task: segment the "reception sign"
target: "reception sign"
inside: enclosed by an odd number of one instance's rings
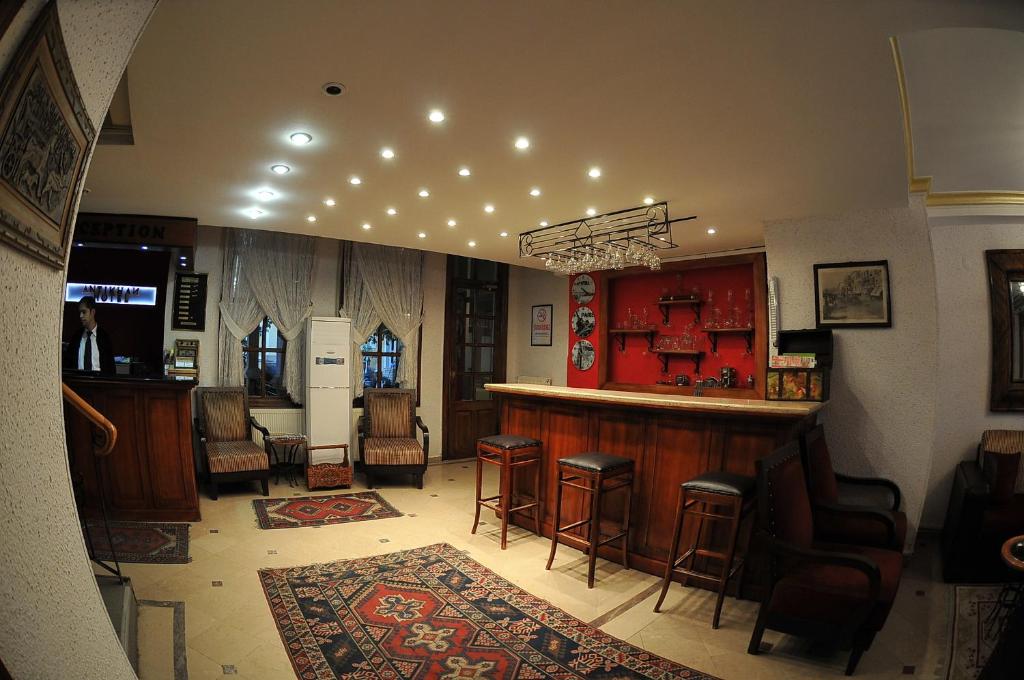
[[[157,291],[156,287],[135,286],[127,284],[73,283],[69,282],[66,287],[65,302],[78,302],[82,297],[92,296],[98,304],[109,304],[155,306],[157,298]]]

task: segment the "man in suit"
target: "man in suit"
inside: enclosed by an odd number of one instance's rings
[[[82,329],[74,334],[69,340],[64,357],[64,368],[112,375],[115,371],[113,351],[109,335],[97,326],[96,309],[95,297],[85,296],[79,301],[78,308]]]

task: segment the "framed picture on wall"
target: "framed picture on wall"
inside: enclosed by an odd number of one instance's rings
[[[892,327],[889,277],[887,260],[877,261],[818,264],[814,264],[816,326],[822,328]]]
[[[546,305],[535,305],[532,307],[531,324],[531,346],[552,346],[552,328],[553,304]]]
[[[59,269],[63,267],[72,228],[74,203],[84,177],[85,161],[96,133],[87,114],[66,53],[58,20],[56,2],[52,1],[41,13],[18,49],[0,84],[0,207],[0,241]]]

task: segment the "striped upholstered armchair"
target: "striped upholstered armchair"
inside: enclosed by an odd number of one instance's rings
[[[364,412],[357,422],[359,453],[369,489],[373,488],[375,476],[386,474],[408,474],[415,477],[418,488],[422,489],[429,448],[429,433],[421,418],[415,414],[416,391],[399,389],[365,389],[364,394]],[[416,427],[422,431],[422,446],[416,438]]]
[[[260,447],[251,439],[251,428],[260,431],[264,438],[269,435],[269,431],[263,427],[250,415],[247,394],[244,387],[206,387],[197,389],[199,442],[209,480],[209,492],[212,499],[216,500],[218,496],[218,484],[224,482],[252,480],[260,480],[263,495],[268,497],[269,460],[265,447]]]

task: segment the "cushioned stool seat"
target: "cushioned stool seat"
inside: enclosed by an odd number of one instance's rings
[[[576,468],[593,472],[607,472],[633,463],[632,459],[613,455],[596,452],[590,452],[559,459],[559,465]]]
[[[752,477],[721,471],[712,471],[700,475],[682,484],[683,488],[689,491],[703,491],[703,492],[746,497],[754,493],[757,481]]]
[[[517,434],[500,434],[481,438],[477,440],[476,497],[475,518],[471,533],[475,534],[479,525],[481,506],[495,511],[500,521],[501,529],[501,550],[506,549],[508,524],[511,514],[529,511],[533,518],[535,533],[541,537],[540,519],[541,453],[542,441]],[[499,466],[499,493],[488,497],[482,497],[482,472],[484,463]],[[520,467],[533,467],[533,498],[525,498],[516,491],[515,474]]]
[[[541,444],[540,440],[518,435],[507,434],[484,437],[477,441],[482,444],[495,448],[505,450],[509,450],[532,447],[539,447]]]

